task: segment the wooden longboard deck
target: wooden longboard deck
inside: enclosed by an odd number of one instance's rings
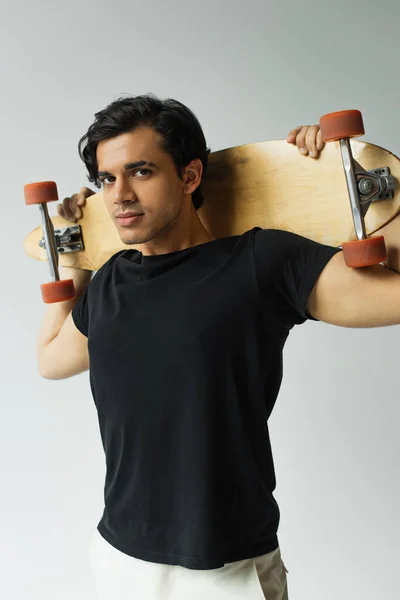
[[[326,244],[337,246],[348,240],[353,226],[352,216],[340,151],[336,143],[328,143],[317,160],[301,156],[297,149],[283,140],[249,144],[212,153],[209,158],[209,168],[203,183],[205,202],[199,213],[201,220],[214,237],[223,237],[240,234],[256,226],[264,228],[285,229]],[[121,250],[139,247],[125,245],[120,240],[118,232],[106,209],[101,192],[88,198],[83,217],[78,222],[82,229],[85,247],[84,251],[58,255],[60,265],[97,271],[112,255]],[[375,145],[353,139],[351,145],[354,158],[365,170],[389,167],[393,176],[400,182],[400,159],[388,151]],[[365,218],[368,234],[372,234],[392,219],[400,209],[400,189],[397,185],[394,198],[372,203]],[[48,260],[45,250],[39,247],[39,241],[43,236],[42,228],[38,227],[25,238],[24,250],[30,256],[39,260]],[[52,218],[55,229],[72,224],[61,217],[57,216]]]

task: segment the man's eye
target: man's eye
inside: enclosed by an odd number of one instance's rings
[[[146,174],[151,173],[151,170],[143,168],[144,169],[139,169],[133,173],[133,175],[137,175],[135,174],[141,172],[143,173],[144,172]]]
[[[108,179],[108,180],[110,179],[114,179],[111,177],[102,177],[101,179],[100,177],[100,181],[102,184],[106,184],[106,185],[110,182],[105,181]]]
[[[142,173],[142,175],[138,178],[141,178],[153,172],[149,169],[142,168],[144,169],[138,169],[132,173],[134,177],[137,173]],[[113,182],[115,181],[115,177],[111,176],[106,176],[99,179],[102,184],[108,185]]]

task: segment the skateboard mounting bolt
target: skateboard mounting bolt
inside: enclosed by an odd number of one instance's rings
[[[358,186],[359,190],[361,194],[366,195],[370,194],[373,190],[374,188],[374,184],[371,180],[366,178],[363,178],[359,181]]]

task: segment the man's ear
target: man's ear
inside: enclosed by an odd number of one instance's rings
[[[192,194],[199,186],[201,182],[203,171],[203,167],[202,163],[200,159],[196,159],[192,161],[185,167],[182,178],[184,182],[184,192],[187,194]]]

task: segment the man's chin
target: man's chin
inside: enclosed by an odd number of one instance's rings
[[[121,242],[127,245],[134,245],[134,246],[149,242],[154,236],[151,231],[147,228],[140,231],[127,228],[119,228],[118,232],[120,237]]]
[[[137,233],[133,234],[132,232],[123,231],[125,232],[120,232],[120,236],[121,242],[125,244],[126,245],[139,245],[147,241],[146,237],[142,235],[138,235]]]
[[[117,224],[117,229],[120,239],[123,244],[130,245],[138,245],[146,241],[146,235],[142,230],[141,232],[132,230],[128,227],[119,227]]]
[[[150,241],[155,239],[159,235],[167,228],[160,228],[153,224],[147,224],[147,226],[142,228],[136,227],[129,228],[129,227],[121,228],[123,227],[118,227],[118,232],[122,243],[135,246],[150,242]]]

